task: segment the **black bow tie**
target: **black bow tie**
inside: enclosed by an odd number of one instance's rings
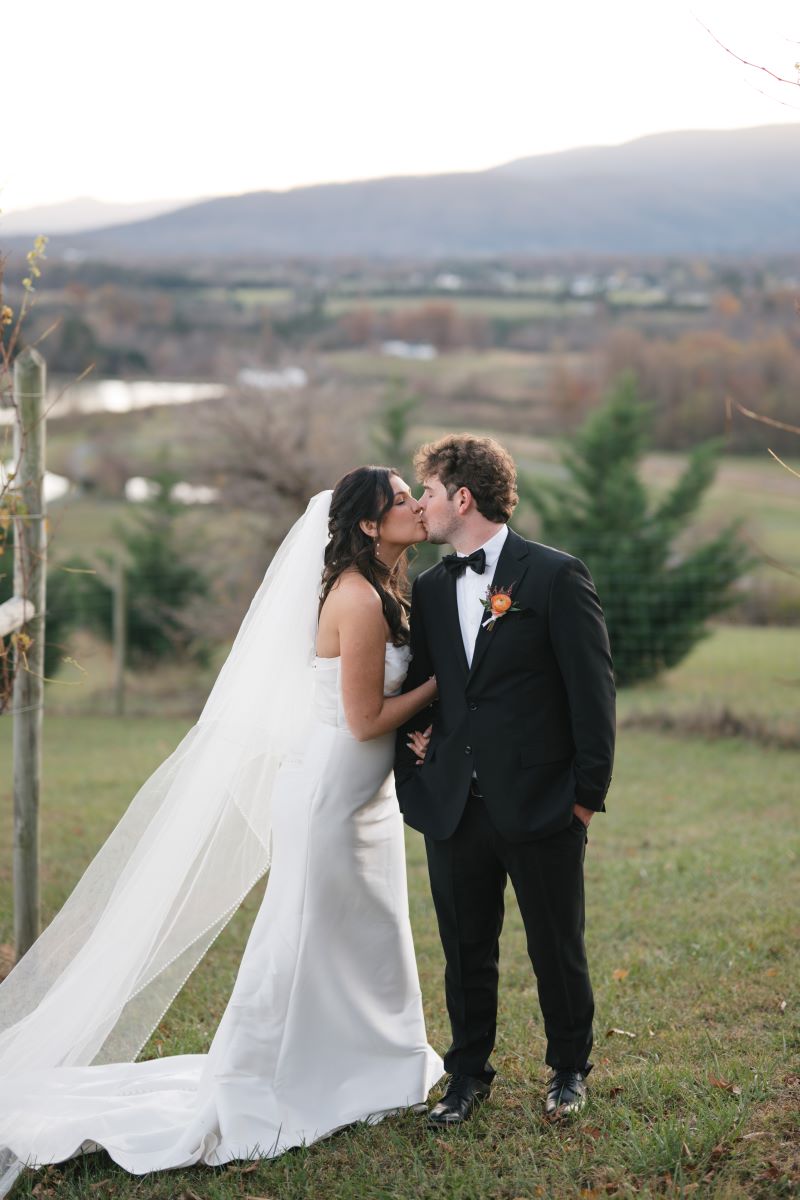
[[[441,562],[452,575],[458,579],[465,571],[469,567],[478,574],[483,575],[486,565],[485,549],[479,549],[468,556],[460,556],[455,553],[443,556]]]

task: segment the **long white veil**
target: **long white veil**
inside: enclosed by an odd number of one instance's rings
[[[0,1076],[39,1068],[133,1061],[192,970],[270,863],[271,794],[280,764],[300,753],[311,704],[317,615],[331,492],[316,495],[280,546],[253,601],[195,727],[144,784],[56,917],[0,986]]]

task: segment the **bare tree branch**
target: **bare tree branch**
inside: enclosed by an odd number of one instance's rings
[[[784,431],[800,435],[800,427],[795,426],[758,413],[752,410],[746,408],[737,402],[733,402],[733,405],[740,413],[748,418]]]
[[[768,453],[783,467],[791,474],[799,479],[800,479],[800,472],[797,472],[781,459],[772,449],[768,448]]]
[[[786,78],[779,75],[763,65],[751,61],[738,54],[721,41],[713,32],[699,17],[694,16],[698,23],[723,50],[744,65],[756,70],[763,72],[778,82],[797,87],[800,86],[800,80]]]
[[[791,103],[785,100],[780,97],[769,92],[763,88],[756,87],[752,81],[747,81],[749,86],[759,94],[767,98],[773,103],[792,109],[794,111],[800,111],[800,104]]]

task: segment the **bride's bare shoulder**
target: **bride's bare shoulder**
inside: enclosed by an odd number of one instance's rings
[[[355,570],[348,570],[343,572],[332,588],[326,603],[332,602],[338,610],[347,610],[356,609],[360,611],[369,611],[373,609],[378,613],[382,613],[382,605],[381,600],[377,592],[367,579]]]
[[[336,580],[324,602],[322,611],[339,616],[355,611],[365,613],[374,612],[382,614],[382,603],[377,591],[363,575],[356,570],[346,570]]]
[[[344,572],[335,583],[325,600],[320,613],[317,637],[317,652],[324,656],[338,656],[341,652],[342,636],[350,637],[354,634],[360,638],[366,636],[369,641],[384,641],[385,624],[380,597],[368,581],[356,571]]]

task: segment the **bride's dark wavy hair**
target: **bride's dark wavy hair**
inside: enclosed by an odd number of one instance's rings
[[[361,466],[345,474],[335,485],[330,506],[329,524],[330,540],[325,550],[320,609],[343,572],[349,568],[356,568],[375,589],[381,599],[383,612],[389,627],[392,642],[396,645],[408,644],[409,587],[407,573],[407,552],[403,552],[394,567],[390,569],[377,558],[374,552],[374,540],[361,530],[360,521],[371,520],[377,522],[379,538],[381,521],[393,506],[395,494],[391,484],[391,477],[400,475],[394,468],[378,466]]]

